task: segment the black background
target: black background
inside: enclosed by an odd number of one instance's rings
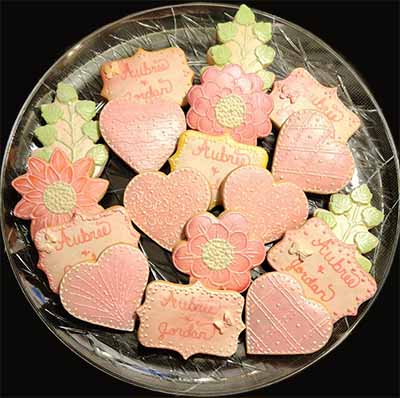
[[[2,153],[13,122],[20,108],[36,82],[58,57],[76,42],[99,27],[133,12],[162,5],[179,3],[150,1],[142,2],[14,2],[2,2]],[[79,358],[55,338],[34,313],[22,294],[2,252],[1,278],[2,308],[1,388],[2,396],[124,396],[139,397],[160,395],[139,389],[107,376]],[[317,35],[349,60],[365,80],[382,108],[394,136],[398,140],[399,87],[398,83],[399,11],[397,2],[380,1],[376,2],[300,2],[271,0],[267,2],[247,1],[248,5],[282,17],[303,27]],[[350,337],[333,352],[310,368],[290,379],[260,391],[241,395],[241,397],[306,396],[399,396],[398,341],[398,298],[398,260],[392,270],[382,292],[369,312]]]

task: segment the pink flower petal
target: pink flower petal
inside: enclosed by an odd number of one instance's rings
[[[48,183],[41,178],[34,175],[30,175],[29,178],[29,179],[31,183],[35,188],[35,190],[43,192],[46,188],[48,185]]]
[[[211,120],[206,117],[201,117],[199,121],[198,128],[199,130],[203,132],[212,133],[213,129],[213,124],[212,120]]]
[[[47,215],[49,212],[49,211],[45,206],[44,204],[38,204],[34,209],[32,213],[32,217],[35,218],[39,218],[47,216]]]
[[[30,180],[28,176],[25,174],[13,180],[11,183],[15,190],[21,194],[22,194],[26,193],[35,189]]]
[[[229,242],[235,249],[235,251],[240,251],[244,249],[246,247],[247,243],[247,239],[246,234],[245,234],[242,232],[233,232],[235,233],[231,233],[229,238]]]
[[[206,235],[208,228],[212,225],[213,221],[213,216],[206,213],[198,216],[192,217],[187,223],[185,229],[185,233],[186,235],[189,239],[195,237],[199,235]]]
[[[85,206],[87,207],[92,206],[97,204],[97,201],[95,200],[90,196],[83,192],[79,192],[81,193],[77,193],[76,198],[76,206],[78,207]]]
[[[47,218],[45,217],[41,217],[43,218],[39,218],[32,220],[30,228],[30,230],[32,238],[34,238],[37,232],[42,229],[48,226],[47,223]]]
[[[212,271],[209,275],[209,279],[212,284],[217,288],[221,288],[229,282],[231,273],[229,269],[227,268],[220,270],[216,271]]]
[[[237,86],[240,87],[242,93],[247,94],[251,93],[252,91],[253,85],[251,80],[245,77],[242,77],[236,81]]]
[[[210,99],[219,94],[220,88],[217,83],[219,82],[207,81],[209,82],[206,82],[202,85],[203,91],[206,97]]]
[[[254,267],[260,265],[264,260],[266,255],[266,251],[264,245],[261,241],[248,241],[247,243],[247,247],[243,250],[242,250],[241,254],[245,256],[250,260],[252,267]]]
[[[76,179],[80,177],[90,176],[92,173],[94,166],[94,162],[92,158],[85,157],[85,158],[80,159],[73,164],[74,172],[74,179]]]
[[[59,149],[55,149],[51,156],[50,160],[50,164],[59,176],[66,167],[70,165],[70,163],[67,157],[63,151]]]
[[[250,285],[251,281],[251,277],[249,272],[239,273],[231,272],[230,279],[229,283],[223,287],[228,290],[234,290],[240,293],[245,291]]]
[[[206,70],[202,73],[201,78],[201,82],[204,83],[208,81],[218,81],[218,77],[219,77],[221,73],[217,67],[209,66],[211,67],[207,67]]]
[[[28,167],[29,173],[34,175],[43,179],[46,179],[46,170],[48,166],[48,164],[44,161],[35,157],[30,157],[28,160]]]
[[[37,204],[42,203],[43,203],[43,193],[39,191],[30,191],[24,195],[24,199],[26,199],[26,200]]]
[[[238,272],[244,272],[248,271],[252,268],[252,264],[251,262],[247,257],[240,253],[235,253],[231,264],[229,268],[233,271]]]
[[[228,64],[223,68],[223,72],[228,74],[234,78],[237,79],[241,78],[241,76],[245,74],[243,70],[239,65],[233,64]]]
[[[104,179],[98,178],[89,178],[80,193],[81,194],[85,195],[91,198],[95,201],[98,202],[104,195],[107,190],[109,183],[109,181]]]
[[[203,90],[202,92],[202,87],[199,85],[194,85],[189,91],[187,95],[187,99],[190,105],[194,105],[193,104],[197,98],[204,97]]]
[[[192,107],[196,112],[196,113],[202,117],[206,116],[208,110],[211,106],[211,105],[210,101],[206,98],[202,97],[197,97],[199,98],[196,98],[192,106]]]
[[[213,125],[213,131],[214,135],[220,135],[224,134],[225,130],[224,129],[216,120],[214,120]]]
[[[200,117],[193,108],[190,108],[187,114],[186,118],[187,120],[187,124],[192,128],[196,130],[199,130],[199,122],[201,118]]]
[[[206,237],[202,235],[199,235],[189,240],[188,243],[188,249],[196,256],[201,256],[202,252],[202,248],[204,244],[208,242],[207,238]]]
[[[257,137],[264,137],[270,134],[272,127],[271,123],[269,120],[265,122],[257,125],[254,125],[254,132]]]
[[[212,97],[210,101],[211,101],[212,106],[214,113],[213,113],[215,116],[215,112],[214,108],[216,104],[220,101],[222,97],[219,92],[219,94]]]
[[[94,215],[102,212],[104,209],[103,207],[97,204],[92,204],[88,206],[77,206],[75,210],[83,214],[88,215]]]
[[[248,74],[247,75],[248,79],[252,81],[252,92],[256,93],[257,92],[262,92],[263,90],[263,82],[261,78],[256,74],[252,73]]]
[[[249,229],[249,224],[247,220],[242,214],[235,212],[223,212],[221,216],[219,218],[220,222],[224,224],[231,233],[233,232],[237,232],[248,233]]]
[[[193,260],[193,263],[191,269],[191,274],[196,278],[200,279],[209,275],[211,271],[210,270],[204,263],[201,258],[197,258]]]
[[[15,216],[27,220],[32,218],[32,212],[37,205],[37,203],[26,201],[25,199],[21,199],[14,208],[13,213]]]
[[[214,223],[209,227],[207,232],[207,236],[209,240],[216,239],[221,239],[228,240],[229,236],[229,232],[225,226],[220,223]]]
[[[172,259],[173,263],[178,270],[186,274],[190,274],[191,268],[193,264],[194,258],[193,254],[189,251],[188,247],[186,242],[177,246],[174,250],[172,255]]]
[[[243,91],[241,87],[237,86],[232,90],[233,94],[238,95],[240,97],[244,96],[243,95]]]
[[[224,87],[221,91],[220,96],[223,97],[227,96],[231,94],[232,94],[232,88],[230,88],[226,86],[224,86]]]
[[[73,168],[70,164],[63,169],[63,170],[60,175],[60,179],[65,182],[70,183],[68,184],[72,183],[73,177],[73,172],[74,174]]]
[[[76,193],[81,193],[84,189],[85,186],[88,181],[88,178],[86,177],[80,177],[76,179],[71,184]]]
[[[50,166],[47,167],[46,181],[50,184],[54,183],[59,181],[59,176],[55,170]]]

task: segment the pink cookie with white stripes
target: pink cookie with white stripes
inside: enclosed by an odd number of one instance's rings
[[[247,353],[255,355],[287,355],[312,353],[322,348],[328,341],[332,333],[333,324],[329,312],[322,304],[304,297],[302,288],[296,279],[286,273],[276,272],[270,272],[264,274],[255,280],[249,289],[246,300],[246,339]]]
[[[148,262],[140,250],[130,245],[119,244],[110,247],[102,253],[96,262],[78,264],[65,274],[60,287],[60,298],[65,309],[76,318],[98,325],[118,330],[133,331],[135,322],[136,310],[141,303],[144,291],[148,280],[149,272]]]
[[[114,152],[138,173],[160,169],[174,151],[180,134],[186,129],[186,122],[184,113],[177,103],[158,100],[147,104],[133,103],[127,100],[120,99],[110,101],[101,112],[99,121],[101,133],[104,139]]]
[[[354,169],[354,161],[350,150],[346,144],[332,140],[335,135],[334,127],[326,115],[314,110],[302,110],[291,115],[287,120],[279,133],[272,164],[272,174],[277,181],[288,181],[297,185],[306,192],[325,194],[335,193],[339,191],[351,180]]]
[[[250,223],[254,233],[260,237],[266,243],[279,239],[287,230],[296,228],[302,225],[305,221],[308,215],[308,201],[303,191],[296,185],[289,182],[283,182],[275,181],[269,171],[261,167],[249,166],[245,166],[236,169],[227,176],[222,188],[222,195],[224,207],[228,211],[240,212]]]

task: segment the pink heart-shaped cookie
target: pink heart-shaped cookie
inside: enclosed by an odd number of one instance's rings
[[[255,280],[249,289],[246,300],[246,339],[247,353],[257,355],[307,354],[317,351],[327,343],[331,335],[333,324],[328,311],[322,304],[304,297],[302,289],[296,279],[287,274],[278,272],[270,272],[264,274]]]
[[[141,303],[143,295],[148,279],[149,269],[147,261],[140,250],[130,245],[120,244],[109,247],[103,252],[95,263],[82,263],[75,266],[64,275],[60,288],[60,298],[65,309],[76,318],[95,324],[119,330],[133,331],[134,327],[136,310]]]
[[[318,111],[306,109],[292,114],[284,124],[279,134],[275,150],[272,167],[272,172],[274,179],[293,182],[307,192],[326,194],[338,192],[350,181],[354,170],[354,162],[351,152],[346,144],[341,143],[331,140],[335,135],[334,127],[327,116]]]
[[[211,201],[211,189],[207,180],[201,173],[194,169],[188,168],[183,168],[166,175],[160,172],[145,172],[134,177],[127,186],[124,196],[124,204],[133,222],[147,235],[165,249],[171,251],[177,242],[184,237],[183,230],[187,221],[195,215],[206,211]]]
[[[118,99],[111,101],[106,105],[101,113],[99,121],[101,133],[104,139],[114,152],[120,157],[133,169],[139,173],[146,171],[160,169],[174,151],[179,136],[186,128],[185,116],[180,106],[176,103],[159,100],[148,104],[133,103],[127,100]]]
[[[279,239],[284,234],[286,230],[294,229],[302,225],[305,221],[308,215],[308,202],[304,193],[297,185],[287,182],[274,182],[272,175],[268,170],[259,167],[251,166],[245,166],[236,169],[228,175],[223,185],[222,196],[225,209],[229,211],[236,211],[245,216],[252,226],[253,232],[261,238],[266,243]]]

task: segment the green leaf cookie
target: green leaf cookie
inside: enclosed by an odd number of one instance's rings
[[[349,195],[343,194],[335,194],[331,196],[329,204],[329,210],[319,209],[313,214],[327,223],[338,238],[346,243],[356,245],[359,253],[366,253],[374,249],[379,242],[378,238],[371,234],[368,230],[378,225],[383,221],[384,215],[383,213],[371,205],[372,195],[367,185],[363,184],[352,191]],[[361,259],[360,261],[364,269],[371,268],[370,261],[360,255]]]
[[[357,252],[356,257],[356,259],[358,263],[366,272],[370,272],[372,267],[372,265],[371,261]]]
[[[62,83],[58,83],[56,97],[51,104],[41,105],[42,117],[48,124],[38,127],[34,133],[38,140],[45,146],[34,151],[32,155],[48,161],[52,153],[56,148],[61,149],[67,156],[71,162],[75,162],[80,159],[89,155],[95,159],[95,166],[92,176],[96,177],[101,174],[108,158],[108,149],[103,145],[95,145],[100,137],[98,125],[98,122],[92,120],[96,112],[96,104],[92,101],[78,99],[77,93],[73,86]]]
[[[271,47],[264,44],[272,39],[272,25],[268,22],[256,22],[255,16],[251,9],[245,5],[241,5],[232,22],[220,23],[217,26],[217,37],[219,44],[212,47],[208,50],[208,61],[210,65],[214,65],[223,66],[229,63],[240,65],[246,73],[257,73],[263,80],[265,90],[269,89],[274,82],[275,76],[272,72],[266,72],[263,68],[268,66],[272,63],[275,56],[275,50]]]

